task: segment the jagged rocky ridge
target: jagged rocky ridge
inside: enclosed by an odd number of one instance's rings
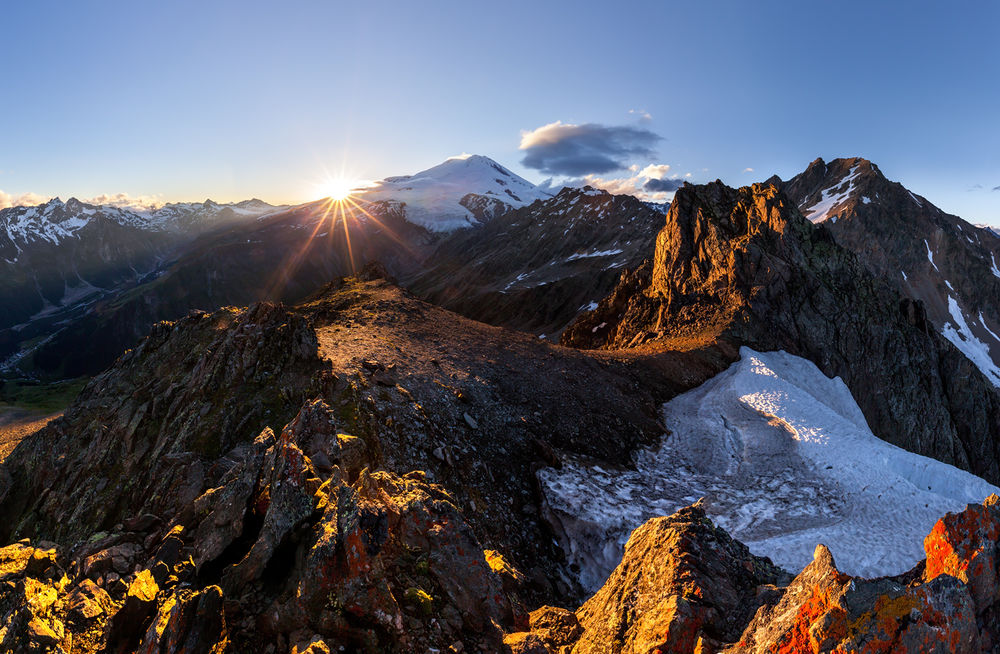
[[[969,505],[964,511],[943,516],[924,540],[926,559],[904,575],[874,579],[854,578],[839,571],[830,552],[823,544],[817,545],[813,561],[794,577],[754,555],[712,523],[697,504],[668,517],[653,519],[634,531],[626,547],[624,558],[603,587],[574,613],[557,607],[544,607],[530,613],[528,630],[507,635],[505,642],[515,654],[681,652],[742,654],[858,652],[941,653],[993,652],[1000,636],[1000,586],[997,582],[1000,512],[995,494],[982,505]]]
[[[937,333],[919,302],[901,295],[886,282],[872,275],[854,254],[836,244],[827,227],[806,221],[794,204],[773,183],[735,189],[718,182],[700,186],[686,186],[678,191],[657,238],[653,260],[622,274],[616,290],[564,332],[561,343],[582,348],[636,347],[685,349],[720,340],[762,351],[781,349],[814,362],[827,375],[845,380],[875,435],[900,447],[961,467],[995,483],[1000,480],[1000,447],[994,435],[1000,433],[1000,402],[993,386],[962,353]]]

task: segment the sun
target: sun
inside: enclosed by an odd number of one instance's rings
[[[323,196],[335,202],[341,202],[346,200],[363,184],[358,180],[340,177],[336,178],[331,178],[319,185],[319,189]]]

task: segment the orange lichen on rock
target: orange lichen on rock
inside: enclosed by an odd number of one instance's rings
[[[938,521],[924,541],[924,548],[927,556],[924,580],[929,581],[943,574],[951,575],[968,584],[974,600],[979,610],[985,610],[998,599],[997,576],[997,540],[1000,535],[1000,523],[991,505],[969,505],[963,512],[949,513]]]

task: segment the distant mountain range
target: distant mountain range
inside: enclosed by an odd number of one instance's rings
[[[619,276],[651,257],[666,206],[591,189],[567,188],[553,196],[485,156],[463,155],[413,175],[391,177],[357,192],[350,203],[313,202],[293,207],[276,207],[255,199],[229,205],[212,202],[170,204],[149,213],[90,205],[74,200],[0,210],[0,299],[9,310],[0,319],[0,366],[10,375],[61,377],[97,372],[159,320],[177,318],[192,310],[271,299],[293,302],[308,296],[322,281],[360,269],[366,262],[377,261],[419,296],[473,318],[555,339],[580,314],[591,309],[617,285]],[[1000,238],[990,229],[977,227],[937,209],[924,198],[885,178],[877,166],[861,158],[813,161],[804,172],[787,181],[771,178],[809,220],[829,231],[837,243],[854,252],[869,271],[919,303],[931,324],[968,357],[995,386],[1000,384],[1000,267]]]

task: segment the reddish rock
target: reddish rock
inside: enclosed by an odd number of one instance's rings
[[[979,612],[985,611],[1000,598],[1000,590],[997,583],[997,540],[1000,535],[1000,520],[991,501],[989,505],[970,505],[962,512],[950,513],[938,520],[924,542],[926,561],[924,580],[931,580],[943,574],[951,575],[967,584]]]
[[[927,584],[908,587],[892,579],[865,580],[853,578],[837,570],[833,557],[825,546],[818,545],[813,561],[793,581],[777,603],[761,607],[736,645],[725,651],[730,653],[779,654],[834,652],[854,652],[874,654],[880,652],[936,652],[971,653],[981,651],[974,606],[966,586],[952,577],[942,576]]]
[[[576,654],[603,654],[665,652],[692,652],[703,636],[722,641],[735,641],[756,607],[756,590],[761,584],[774,583],[786,575],[767,560],[753,556],[746,547],[712,524],[699,506],[681,509],[672,516],[652,519],[634,531],[626,545],[623,559],[602,588],[576,612],[583,633],[573,650]]]

